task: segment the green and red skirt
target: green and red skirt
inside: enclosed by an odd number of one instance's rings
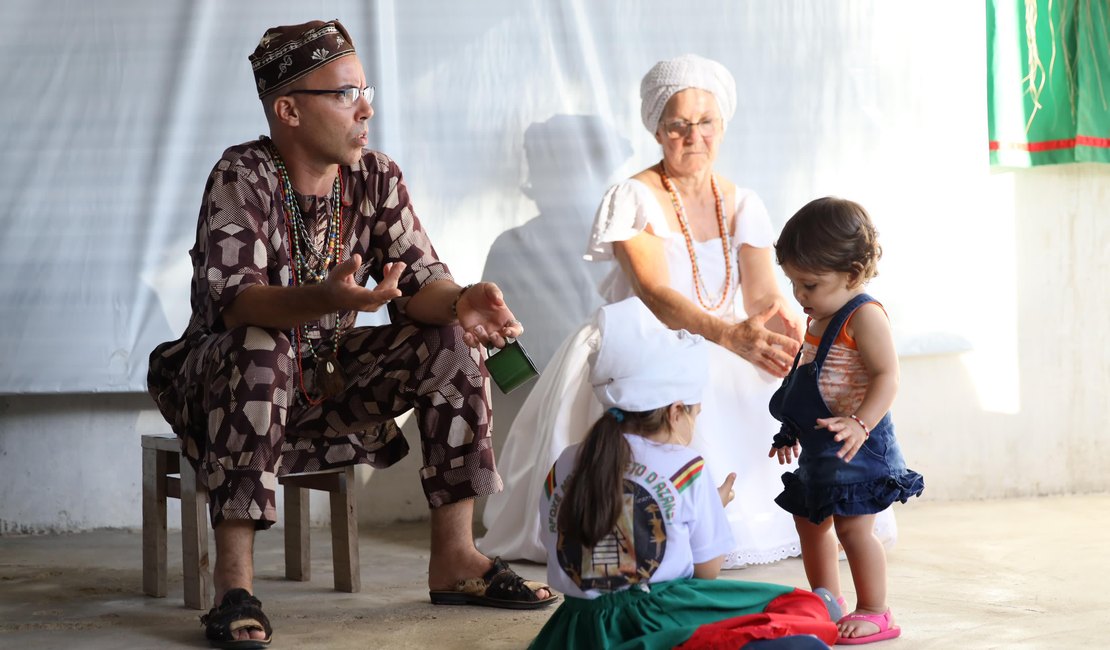
[[[813,593],[781,585],[730,580],[704,580],[691,578],[652,584],[650,591],[633,588],[590,599],[566,597],[529,647],[534,650],[575,648],[667,650],[678,647],[685,649],[720,647],[738,648],[749,641],[812,634],[828,644],[836,643],[837,628],[821,598]]]

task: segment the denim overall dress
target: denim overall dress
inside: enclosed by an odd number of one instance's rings
[[[865,515],[880,512],[896,501],[906,502],[910,497],[920,495],[924,488],[924,477],[906,467],[901,451],[895,439],[893,423],[889,411],[872,430],[869,437],[849,463],[836,456],[842,444],[834,441],[834,433],[824,428],[815,428],[817,419],[834,417],[820,395],[818,380],[830,348],[852,313],[861,306],[875,300],[865,293],[847,302],[833,317],[824,332],[813,362],[800,366],[801,350],[797,355],[790,373],[770,401],[770,413],[783,424],[773,446],[780,448],[799,442],[802,449],[796,471],[782,474],[784,490],[774,501],[791,514],[819,523],[830,515]]]

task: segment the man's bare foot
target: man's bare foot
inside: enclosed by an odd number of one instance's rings
[[[232,633],[236,641],[247,640],[257,640],[261,641],[266,639],[264,630],[252,627],[248,629],[239,629]]]
[[[431,591],[454,589],[459,581],[483,577],[493,566],[493,561],[475,549],[462,558],[430,558],[428,586]],[[542,588],[535,591],[536,596],[540,600],[548,599],[552,594],[549,589]]]
[[[242,628],[234,631],[233,634],[235,640],[264,640],[267,638],[264,630],[256,627],[251,627],[249,628]]]
[[[253,544],[255,532],[255,522],[248,520],[225,520],[215,527],[216,551],[216,559],[213,569],[213,582],[215,587],[216,609],[221,608],[228,593],[238,589],[243,590],[253,598]],[[236,629],[232,629],[230,633],[236,640],[263,640],[267,638],[265,631],[258,627],[244,627]],[[239,600],[240,593],[235,600]]]
[[[254,627],[245,627],[233,631],[232,635],[235,640],[246,640],[250,639],[263,641],[267,638],[265,632],[262,628]],[[215,601],[217,609],[221,605],[227,592],[237,587],[230,587],[221,591],[217,591]],[[251,589],[239,587],[250,593]]]
[[[241,588],[232,588],[221,594],[217,605],[200,619],[205,628],[205,634],[209,641],[215,645],[231,642],[258,641],[258,645],[250,644],[246,647],[263,647],[270,642],[271,629],[268,619],[262,611],[260,602],[248,590]]]

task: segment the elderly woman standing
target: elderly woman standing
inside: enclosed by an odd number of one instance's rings
[[[778,464],[766,462],[766,440],[778,429],[766,406],[772,393],[788,370],[801,341],[802,321],[788,309],[774,276],[771,246],[775,237],[767,211],[758,195],[715,174],[713,166],[736,105],[735,81],[720,63],[691,54],[655,64],[641,82],[642,121],[662,147],[663,160],[608,189],[600,204],[585,259],[618,262],[598,289],[608,304],[636,295],[668,327],[697,333],[711,342],[708,389],[691,447],[703,455],[716,485],[736,496],[726,510],[737,547],[726,555],[725,568],[778,561],[800,553],[794,525],[772,502],[781,487]],[[536,510],[546,471],[565,446],[576,443],[602,410],[590,389],[586,374],[587,349],[597,330],[588,324],[562,344],[513,423],[498,462],[506,490],[489,498],[483,518],[488,531],[478,546],[486,553],[541,562],[545,560]]]

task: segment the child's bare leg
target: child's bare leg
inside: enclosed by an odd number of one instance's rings
[[[840,587],[837,542],[832,530],[832,517],[827,518],[819,524],[815,524],[804,517],[794,517],[801,544],[803,564],[811,590],[821,587],[827,589],[836,597],[840,597]]]
[[[887,609],[886,559],[884,547],[873,532],[875,515],[837,516],[834,523],[837,536],[845,550],[857,596],[856,607],[852,613],[869,614],[883,614]],[[848,621],[840,625],[840,635],[846,637],[867,636],[879,632],[877,625],[864,621]]]

